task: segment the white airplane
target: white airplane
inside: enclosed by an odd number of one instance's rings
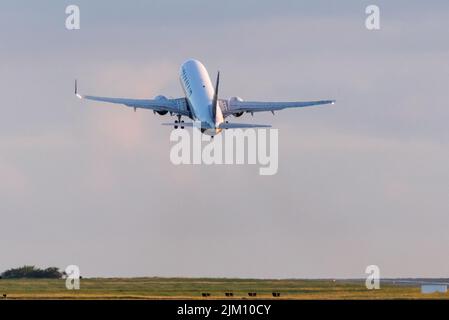
[[[135,99],[103,97],[78,94],[77,83],[75,79],[75,93],[78,98],[97,101],[119,104],[134,108],[150,109],[155,113],[162,115],[168,114],[178,116],[174,123],[163,123],[163,125],[173,126],[175,129],[194,126],[194,123],[185,123],[180,117],[185,116],[200,124],[201,132],[208,135],[213,136],[219,133],[224,129],[235,128],[243,128],[270,127],[270,125],[230,123],[224,119],[231,116],[239,117],[245,113],[250,113],[266,111],[274,112],[281,109],[314,106],[328,104],[334,104],[336,100],[330,100],[299,102],[270,102],[244,101],[238,97],[233,97],[228,100],[218,98],[219,72],[218,72],[215,87],[213,87],[208,73],[206,69],[202,63],[194,59],[190,59],[183,63],[180,69],[180,77],[181,85],[185,94],[185,97],[169,99],[161,95],[156,96],[154,99]]]

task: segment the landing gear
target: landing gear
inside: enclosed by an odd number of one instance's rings
[[[179,124],[180,128],[183,129],[184,129],[184,120],[181,120],[181,115],[178,114],[177,117],[179,119],[174,121],[175,123],[174,129],[178,129],[178,125],[176,124]]]

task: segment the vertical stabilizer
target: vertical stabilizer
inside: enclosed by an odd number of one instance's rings
[[[220,73],[218,70],[216,82],[214,95],[212,103],[212,118],[213,118],[215,123],[217,123],[217,115],[218,101],[218,97],[219,79]]]

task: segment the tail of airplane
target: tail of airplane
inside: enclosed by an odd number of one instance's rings
[[[224,129],[251,128],[262,128],[271,127],[270,125],[252,124],[232,123],[224,122],[226,123],[221,123],[218,128]],[[217,123],[217,108],[219,108],[218,103],[218,97],[219,81],[220,73],[218,70],[217,76],[214,95],[212,105],[212,119],[213,117],[215,123]]]
[[[219,79],[220,73],[218,70],[216,82],[214,95],[212,103],[212,118],[214,119],[214,123],[217,123],[217,115],[218,101],[218,97]]]

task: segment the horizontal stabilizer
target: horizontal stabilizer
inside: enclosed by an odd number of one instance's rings
[[[218,128],[223,129],[252,128],[264,128],[271,127],[271,125],[255,124],[232,123],[231,123],[221,123]],[[182,123],[177,123],[171,122],[173,123],[162,123],[162,125],[167,126],[177,126],[190,127],[194,127],[194,123],[190,122]],[[210,127],[204,126],[205,128],[209,128]]]
[[[234,123],[233,123],[221,123],[219,126],[219,128],[224,129],[229,129],[246,128],[266,128],[271,127],[271,125],[255,124]]]
[[[192,122],[188,122],[186,123],[163,123],[160,125],[169,126],[178,126],[189,127],[193,127],[193,123]]]

